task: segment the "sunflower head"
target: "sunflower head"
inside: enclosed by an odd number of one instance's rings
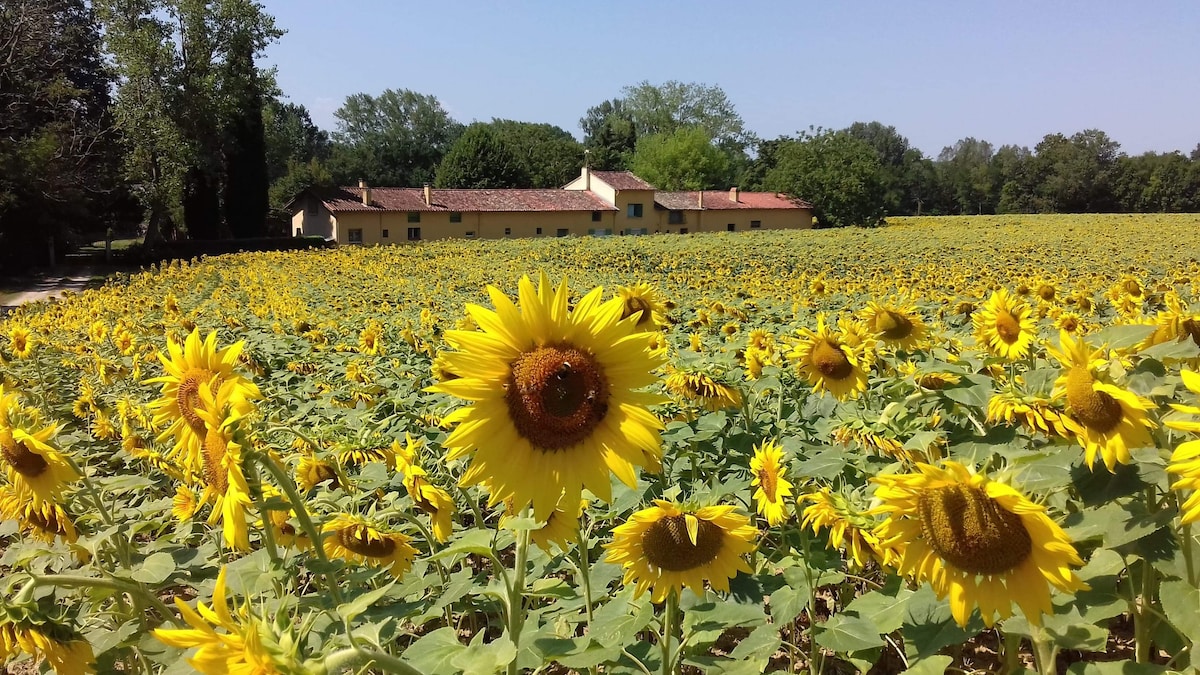
[[[924,321],[909,302],[894,303],[879,303],[872,301],[861,313],[862,318],[876,337],[885,343],[906,350],[918,348],[925,338],[927,331]]]
[[[13,325],[8,332],[10,352],[17,358],[28,358],[33,352],[36,343],[29,330],[19,325]]]
[[[1027,354],[1036,336],[1036,327],[1028,307],[1023,301],[1010,295],[1006,289],[1001,288],[993,293],[985,305],[972,315],[976,342],[992,355],[1010,360],[1022,358]]]
[[[782,448],[773,441],[768,440],[755,447],[750,466],[752,478],[751,486],[756,488],[753,495],[756,501],[758,513],[767,519],[769,526],[781,525],[788,517],[788,505],[792,492],[792,485],[786,478],[787,467]]]
[[[324,538],[322,545],[326,555],[365,566],[385,568],[396,578],[402,577],[410,568],[418,551],[409,544],[410,538],[401,533],[391,531],[370,520],[358,515],[342,513],[337,515],[324,525],[322,532]]]
[[[805,328],[800,331],[801,337],[789,355],[797,364],[800,374],[820,393],[829,392],[839,400],[855,398],[867,390],[868,374],[860,363],[861,351],[845,344],[837,333],[827,326],[823,315],[819,315],[816,331]]]
[[[739,389],[726,381],[722,375],[698,370],[684,370],[672,368],[665,382],[667,390],[683,401],[697,404],[707,411],[716,411],[726,409],[736,409],[742,405],[742,396]]]
[[[657,499],[654,506],[634,513],[628,521],[613,530],[613,541],[606,545],[608,562],[624,567],[624,584],[634,583],[636,597],[650,589],[653,602],[662,602],[672,593],[679,593],[686,587],[698,594],[703,594],[705,581],[715,590],[728,592],[730,580],[738,573],[752,571],[742,556],[754,548],[753,542],[757,532],[747,517],[736,512],[732,506],[687,507]]]
[[[639,283],[634,285],[617,287],[617,296],[623,301],[623,306],[621,318],[625,319],[637,315],[636,325],[643,330],[655,330],[666,324],[665,313],[665,308],[653,287],[647,283]]]
[[[95,673],[93,649],[82,635],[63,621],[51,619],[35,608],[15,607],[9,611],[0,613],[0,664],[11,656],[26,654],[35,662],[44,662],[49,665],[53,672],[78,674]]]
[[[824,529],[828,529],[828,546],[844,550],[851,565],[859,569],[866,567],[872,559],[887,565],[895,563],[897,553],[892,549],[883,546],[872,531],[878,522],[868,514],[866,510],[856,507],[852,501],[845,496],[832,492],[828,487],[800,496],[798,501],[803,507],[801,518],[801,527],[811,529],[815,534]]]
[[[1045,397],[1021,393],[1011,388],[993,395],[989,400],[987,407],[987,422],[994,424],[1003,424],[1021,426],[1031,433],[1038,433],[1052,437],[1071,438],[1066,422],[1064,410],[1054,404],[1053,400]]]

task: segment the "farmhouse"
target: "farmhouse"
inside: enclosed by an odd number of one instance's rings
[[[359,187],[315,188],[303,192],[291,203],[293,235],[322,236],[341,244],[380,244],[451,238],[555,237],[597,235],[631,235],[812,228],[812,204],[780,193],[744,192],[735,187],[727,191],[661,191],[630,172],[594,171],[584,167],[579,177],[560,189],[455,189],[371,187],[360,181]]]

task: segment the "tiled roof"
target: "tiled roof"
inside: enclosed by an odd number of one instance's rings
[[[812,204],[803,200],[793,198],[783,193],[763,192],[739,192],[737,202],[731,201],[729,191],[720,190],[714,191],[708,190],[703,193],[703,209],[708,210],[751,209],[812,209]],[[655,203],[659,207],[671,210],[700,210],[699,191],[666,192],[660,190],[655,196]]]
[[[330,211],[405,211],[495,212],[572,211],[612,211],[616,208],[591,192],[553,189],[432,189],[432,205],[425,204],[422,188],[371,187],[371,207],[362,204],[362,189],[355,186],[313,191]]]
[[[591,171],[593,177],[598,178],[615,189],[620,190],[655,190],[656,188],[652,185],[628,171]]]

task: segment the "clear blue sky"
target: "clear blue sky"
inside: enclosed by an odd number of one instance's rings
[[[556,124],[579,136],[578,120],[588,107],[618,95],[625,84],[674,80],[721,85],[751,130],[768,139],[813,125],[840,128],[856,121],[876,120],[893,125],[930,156],[964,136],[1033,147],[1046,133],[1102,128],[1128,152],[1191,150],[1200,140],[1200,1],[1181,1],[831,2],[637,2],[629,0],[480,2],[355,0],[263,0],[287,35],[269,48],[264,62],[278,67],[278,83],[289,100],[306,105],[321,128],[335,129],[334,112],[348,94],[404,88],[435,95],[459,122],[503,118]]]

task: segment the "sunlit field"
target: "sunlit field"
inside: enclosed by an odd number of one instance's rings
[[[1190,670],[1200,632],[1200,547],[1190,523],[1200,519],[1200,223],[1198,215],[897,217],[886,228],[609,238],[436,242],[413,246],[234,255],[162,266],[56,302],[25,306],[0,322],[0,662],[79,672],[330,673],[543,673],[994,672],[1152,673]]]

